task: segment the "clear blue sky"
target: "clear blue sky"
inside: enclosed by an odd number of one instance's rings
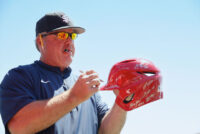
[[[56,11],[62,11],[69,15],[75,24],[79,25],[86,28],[86,33],[79,36],[75,43],[76,47],[76,53],[72,67],[75,71],[93,69],[97,71],[102,79],[106,82],[111,66],[117,62],[129,58],[139,57],[148,59],[152,61],[160,68],[163,78],[162,89],[164,92],[164,99],[147,105],[128,113],[127,121],[122,131],[122,134],[197,134],[200,130],[200,77],[200,64],[199,60],[200,56],[200,0],[168,0],[164,1],[158,0],[142,0],[138,1],[134,0],[103,0],[99,1],[89,0],[74,0],[76,1],[58,0],[55,1],[51,0],[8,0],[0,0],[0,59],[1,63],[0,68],[0,82],[8,70],[19,65],[29,64],[38,59],[40,55],[37,51],[34,44],[35,36],[35,22],[46,13]],[[115,99],[112,92],[103,92],[102,97],[111,107]],[[0,121],[0,133],[5,133],[2,124]]]

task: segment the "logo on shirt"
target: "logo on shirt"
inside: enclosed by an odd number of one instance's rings
[[[41,78],[41,83],[49,83],[51,81],[45,81],[42,79]]]

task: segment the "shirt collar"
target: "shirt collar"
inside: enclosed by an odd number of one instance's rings
[[[59,73],[60,74],[65,77],[68,77],[70,74],[72,70],[70,67],[65,68],[64,71],[61,71],[59,67],[49,65],[39,60],[40,61],[35,61],[35,64],[37,64],[41,67],[47,70]]]

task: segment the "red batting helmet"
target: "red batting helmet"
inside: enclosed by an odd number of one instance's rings
[[[110,72],[107,84],[99,89],[102,90],[119,90],[119,93],[117,97],[115,102],[122,108],[127,111],[137,108],[146,104],[157,100],[163,98],[163,94],[160,90],[161,75],[159,73],[159,69],[155,67],[153,63],[147,60],[143,59],[128,59],[130,60],[125,60],[115,64],[112,68]]]

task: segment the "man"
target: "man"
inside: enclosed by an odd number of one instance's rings
[[[107,134],[116,134],[120,132],[125,122],[126,112],[116,104],[109,110],[106,105],[102,102],[100,97],[97,92],[99,90],[100,80],[96,72],[92,70],[87,71],[82,73],[78,78],[73,75],[70,67],[75,51],[74,39],[78,36],[76,35],[85,32],[85,28],[74,26],[67,16],[63,13],[50,13],[41,18],[36,25],[36,46],[41,55],[39,61],[35,61],[33,64],[20,66],[9,71],[1,83],[0,92],[0,109],[3,122],[5,126],[5,130],[7,134],[11,133],[16,134],[30,134],[34,133],[45,134],[93,134],[98,133]]]

